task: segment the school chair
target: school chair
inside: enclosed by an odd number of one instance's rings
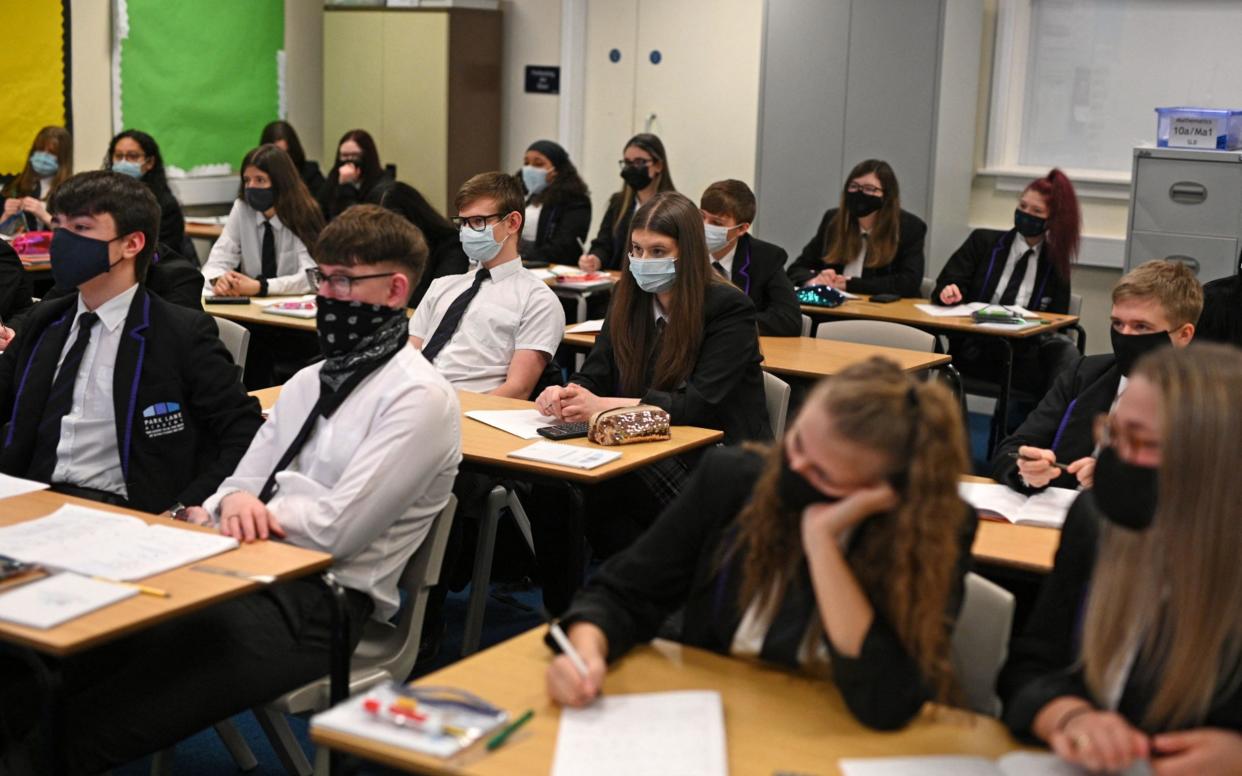
[[[510,484],[501,483],[494,486],[487,496],[485,512],[477,535],[471,582],[471,590],[467,605],[461,654],[464,657],[478,651],[485,612],[490,589],[490,577],[499,522],[507,507],[533,556],[535,552],[531,523],[514,489]]]
[[[801,316],[801,336],[810,337],[813,331],[813,322],[810,316],[803,314]]]
[[[212,317],[218,327],[219,337],[239,369],[238,379],[244,379],[244,372],[250,337],[250,331],[243,326],[233,321],[214,316]]]
[[[779,441],[783,437],[790,401],[791,387],[781,379],[767,372],[763,372],[765,401],[772,431],[775,439]]]
[[[971,571],[965,578],[964,597],[951,640],[951,657],[967,706],[975,712],[997,717],[1001,710],[1001,702],[995,691],[996,678],[1006,659],[1015,603],[1011,593]]]
[[[935,279],[926,276],[922,278],[920,286],[920,296],[924,299],[929,299],[932,292],[935,286]]]
[[[1073,325],[1066,330],[1073,333],[1076,346],[1081,354],[1085,355],[1086,339],[1086,335],[1085,328],[1080,324]],[[1071,293],[1068,309],[1068,314],[1080,317],[1083,303],[1083,297],[1079,294]]]
[[[351,659],[349,694],[353,695],[389,681],[405,682],[416,662],[429,589],[439,582],[442,564],[457,506],[456,496],[450,495],[448,502],[434,518],[427,535],[407,563],[398,584],[403,594],[403,603],[394,627],[369,620],[363,627],[363,635]],[[285,714],[305,714],[325,710],[329,704],[330,679],[325,676],[252,710],[287,773],[301,776],[326,772],[328,751],[322,748],[317,751],[314,771],[288,724]],[[254,756],[229,719],[214,726],[241,770],[254,768]],[[172,749],[157,754],[152,764],[152,776],[171,772]],[[156,771],[157,759],[163,769]]]

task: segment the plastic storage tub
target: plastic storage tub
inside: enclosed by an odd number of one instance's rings
[[[1190,148],[1212,150],[1234,150],[1242,148],[1242,110],[1180,107],[1155,108],[1158,117],[1157,136],[1157,147]]]

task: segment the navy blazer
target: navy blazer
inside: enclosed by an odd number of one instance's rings
[[[179,502],[193,506],[205,500],[235,468],[262,422],[258,400],[248,396],[211,317],[164,301],[140,286],[131,303],[116,356],[113,391],[118,451],[131,507],[156,514]],[[27,477],[38,425],[79,300],[76,294],[43,302],[32,311],[20,335],[0,361],[0,416],[7,420],[0,430],[0,472]]]
[[[540,211],[533,248],[524,252],[522,258],[532,260],[576,266],[580,257],[584,252],[580,240],[585,240],[589,232],[591,215],[591,204],[589,198],[582,196],[566,196],[558,201],[545,203]]]
[[[793,285],[785,271],[787,256],[785,250],[774,244],[743,234],[738,240],[731,267],[731,281],[750,297],[755,306],[759,333],[764,336],[801,336],[801,311]]]
[[[947,285],[956,284],[962,292],[964,302],[991,301],[1007,261],[1016,230],[975,229],[950,258],[940,273],[931,295],[932,304],[940,304],[940,293]],[[1070,297],[1070,278],[1062,278],[1048,259],[1046,250],[1040,250],[1034,288],[1030,300],[1017,300],[1019,304],[1032,311],[1062,313],[1068,313]]]
[[[616,193],[611,196],[596,236],[588,246],[587,253],[597,256],[601,262],[601,270],[620,270],[628,253],[631,233],[630,225],[637,208],[636,197],[632,195],[624,200],[621,193]],[[620,212],[619,228],[614,229],[613,224],[617,217]]]

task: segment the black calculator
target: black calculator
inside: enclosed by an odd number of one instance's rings
[[[541,435],[549,439],[558,441],[577,438],[586,437],[588,433],[588,422],[570,422],[541,427],[536,431]]]

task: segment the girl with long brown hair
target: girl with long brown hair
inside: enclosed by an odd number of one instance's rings
[[[850,293],[873,294],[887,293],[908,297],[918,297],[924,269],[924,241],[927,229],[925,222],[901,208],[899,184],[892,167],[882,159],[867,159],[857,164],[850,172],[842,189],[838,206],[825,212],[817,232],[787,271],[795,286],[828,285]]]
[[[56,188],[73,174],[73,147],[71,135],[64,127],[48,126],[41,129],[34,138],[23,171],[0,191],[0,196],[3,200],[3,212],[0,216],[0,232],[11,234],[21,231],[31,231],[51,229],[51,219],[45,204]]]
[[[361,129],[353,129],[344,133],[339,141],[335,161],[317,197],[325,220],[330,221],[352,205],[362,203],[379,204],[385,191],[394,183],[394,175],[382,166],[375,141],[368,131]]]
[[[602,566],[576,598],[561,622],[590,670],[582,678],[564,656],[555,658],[547,671],[548,694],[561,704],[584,705],[600,692],[608,663],[653,637],[670,613],[684,609],[681,642],[723,653],[752,656],[793,667],[827,661],[848,706],[862,723],[885,730],[905,725],[929,699],[953,700],[955,686],[950,659],[950,631],[960,604],[976,516],[957,494],[958,477],[968,468],[965,441],[957,403],[942,385],[910,379],[893,363],[877,358],[850,368],[816,386],[781,442],[766,449],[754,447],[716,448],[706,455],[679,497],[632,547]]]
[[[324,225],[320,212],[287,153],[269,143],[251,150],[243,160],[239,193],[220,237],[214,245],[203,269],[203,276],[212,283],[214,294],[224,296],[256,296],[298,294],[313,291],[304,271],[316,266],[309,252]]]
[[[536,403],[546,413],[566,421],[585,421],[599,411],[644,403],[668,410],[673,424],[703,426],[723,430],[725,444],[772,438],[765,403],[754,305],[743,292],[717,276],[710,268],[700,210],[689,199],[672,191],[655,195],[634,215],[625,272],[617,283],[604,328],[583,365],[565,387],[551,386],[541,393]],[[636,476],[651,479],[637,492],[620,477],[617,487],[626,489],[625,514],[639,523],[607,543],[614,551],[631,540],[677,492],[689,466],[684,459],[668,459]],[[601,507],[616,511],[616,500],[601,497]],[[651,497],[645,505],[640,493]]]
[[[672,178],[664,145],[658,136],[650,133],[641,133],[630,138],[623,150],[623,157],[619,162],[623,187],[611,196],[596,236],[578,263],[580,268],[589,271],[621,268],[627,251],[632,220],[637,210],[658,193],[676,191]]]
[[[1239,528],[1242,481],[1236,474],[1237,445],[1242,433],[1242,354],[1227,345],[1196,345],[1185,349],[1163,348],[1144,357],[1135,368],[1111,416],[1099,425],[1100,450],[1091,491],[1077,500],[1066,521],[1055,565],[1022,637],[1016,640],[1000,686],[1006,701],[1005,720],[1016,733],[1045,740],[1059,755],[1092,771],[1122,771],[1135,761],[1150,759],[1156,774],[1235,774],[1242,763],[1242,532]]]

